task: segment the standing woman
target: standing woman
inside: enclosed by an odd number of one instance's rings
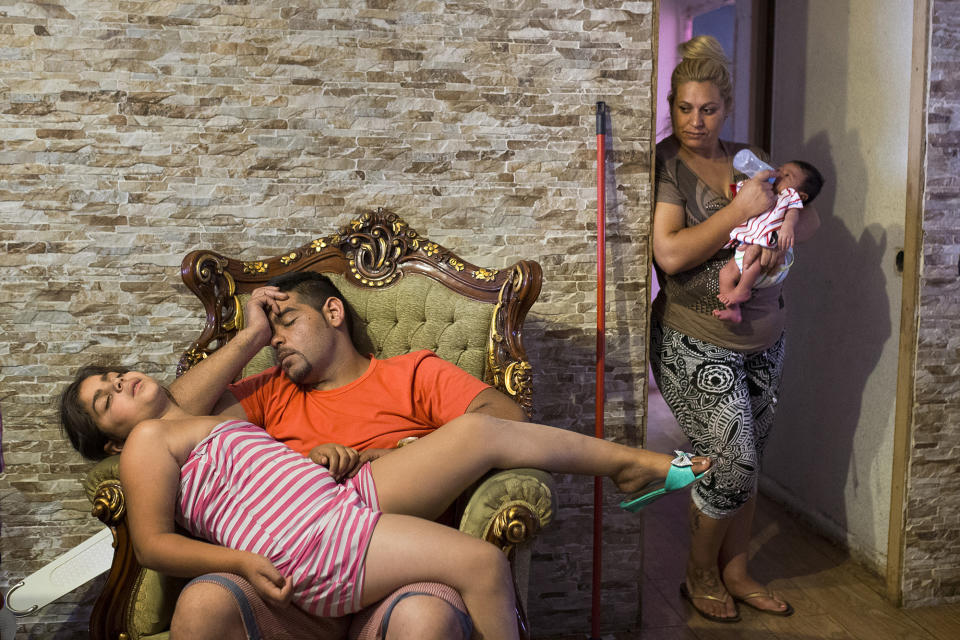
[[[724,307],[718,300],[718,272],[733,251],[723,248],[733,227],[773,206],[775,199],[766,171],[747,181],[734,199],[731,189],[736,179],[731,158],[746,145],[720,140],[718,135],[732,107],[732,84],[724,52],[715,38],[701,35],[681,45],[682,60],[672,73],[670,103],[673,134],[657,145],[656,188],[653,239],[654,262],[661,288],[653,306],[651,362],[655,379],[664,398],[698,455],[714,456],[712,469],[693,491],[690,513],[691,547],[681,593],[704,618],[731,623],[740,620],[737,601],[777,616],[793,613],[790,605],[753,579],[748,572],[747,557],[756,500],[757,479],[764,446],[773,421],[782,370],[784,347],[784,307],[780,286],[758,289],[742,308],[743,321],[737,325],[715,318],[711,312]],[[799,242],[810,237],[820,224],[816,211],[805,209],[796,233]],[[771,271],[783,260],[782,252],[764,249],[762,264]]]

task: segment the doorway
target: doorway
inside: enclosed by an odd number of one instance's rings
[[[749,143],[769,151],[771,139],[770,128],[773,47],[774,3],[770,0],[661,0],[659,8],[656,105],[655,110],[655,133],[657,143],[671,134],[668,100],[671,72],[680,60],[678,45],[697,35],[712,35],[718,39],[731,62],[731,69],[734,79],[734,109],[721,134],[724,139]],[[656,297],[659,287],[655,272],[651,271],[651,299]]]
[[[667,98],[670,91],[670,74],[679,61],[678,45],[696,35],[711,35],[717,38],[730,60],[734,83],[734,105],[732,117],[728,120],[721,135],[725,139],[749,143],[769,150],[770,141],[771,71],[772,67],[774,10],[772,0],[661,0],[659,12],[659,30],[656,113],[656,137],[657,142],[671,134]]]

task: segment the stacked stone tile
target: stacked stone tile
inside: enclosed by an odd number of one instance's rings
[[[381,2],[360,3],[56,1],[6,4],[0,11],[0,384],[7,472],[0,479],[3,530],[1,588],[36,570],[99,529],[78,483],[88,466],[65,444],[56,423],[55,396],[79,365],[92,361],[120,362],[169,379],[180,354],[202,327],[201,308],[178,279],[182,255],[201,246],[249,259],[273,256],[345,224],[359,212],[383,206],[399,213],[418,231],[484,266],[503,267],[524,256],[540,260],[546,283],[524,333],[536,371],[536,419],[592,433],[595,299],[595,100],[612,106],[608,176],[608,434],[622,441],[638,444],[644,421],[651,137],[652,5],[651,1]],[[561,514],[536,551],[529,610],[535,629],[583,633],[589,616],[591,481],[561,477]],[[638,619],[639,521],[608,510],[604,605],[609,628],[628,629]],[[93,590],[72,594],[25,621],[24,635],[83,639]]]
[[[907,495],[905,551],[902,588],[905,605],[918,606],[960,602],[960,488],[955,481],[960,473],[960,296],[960,143],[960,101],[956,71],[960,58],[956,45],[960,32],[960,6],[955,2],[935,1],[931,3],[932,25],[929,55],[929,80],[924,197],[922,220],[923,234],[913,418],[914,426]]]

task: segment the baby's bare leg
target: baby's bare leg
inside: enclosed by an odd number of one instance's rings
[[[739,274],[739,279],[732,292],[724,295],[722,287],[718,298],[726,305],[740,304],[750,299],[752,289],[762,274],[762,269],[759,258],[761,250],[758,245],[748,245],[744,252],[742,263],[749,266],[745,268],[743,272]],[[726,264],[721,272],[727,268]],[[734,262],[733,257],[730,262]]]
[[[717,309],[712,312],[714,316],[722,320],[738,324],[742,319],[739,303],[732,300],[741,277],[740,269],[733,256],[729,261],[724,265],[718,275],[719,294],[718,299],[725,305],[725,309]]]
[[[730,295],[732,295],[738,284],[741,276],[740,270],[733,256],[725,264],[720,271],[718,275],[719,293],[718,298],[726,305],[732,304],[728,300]]]

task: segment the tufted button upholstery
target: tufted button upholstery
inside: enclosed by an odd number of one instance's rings
[[[439,357],[455,364],[480,379],[485,379],[487,341],[493,310],[492,305],[468,299],[430,278],[419,274],[410,274],[388,289],[366,289],[351,284],[340,274],[328,274],[354,312],[354,341],[362,353],[370,353],[381,359],[425,349],[436,352]],[[243,370],[244,377],[258,373],[274,364],[273,351],[267,346]],[[244,305],[249,298],[249,294],[241,294],[240,299]]]

